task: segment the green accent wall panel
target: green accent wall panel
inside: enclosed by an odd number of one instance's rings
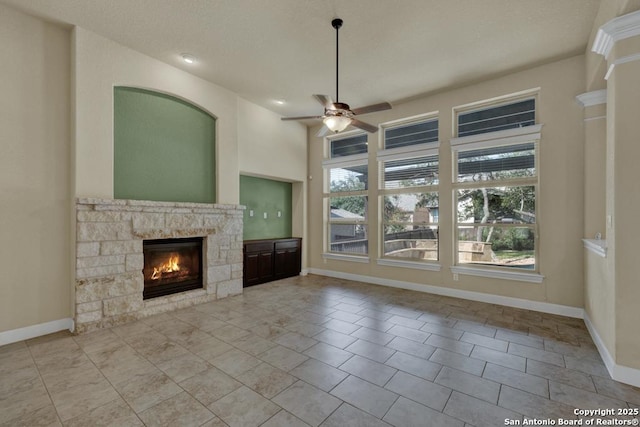
[[[114,92],[114,198],[119,199],[134,199],[160,201],[214,203],[216,199],[215,190],[215,118],[195,106],[177,98],[159,93],[130,87],[115,87]]]
[[[240,175],[240,204],[245,206],[243,226],[243,240],[282,238],[292,237],[292,183]],[[282,217],[277,216],[279,210]],[[264,213],[268,215],[264,219]],[[250,216],[252,210],[254,215]]]

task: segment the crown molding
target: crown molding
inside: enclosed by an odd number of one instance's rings
[[[584,107],[594,106],[595,105],[606,104],[607,98],[607,92],[606,88],[601,90],[598,90],[584,93],[576,96],[576,100]]]
[[[592,47],[592,51],[607,58],[613,47],[617,41],[640,35],[640,10],[615,18],[600,27],[597,33]]]

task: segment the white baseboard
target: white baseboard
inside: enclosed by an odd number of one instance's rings
[[[585,311],[584,320],[586,325],[592,338],[609,373],[614,380],[637,387],[640,387],[640,369],[631,368],[626,366],[616,364],[614,359],[607,348],[589,317]]]
[[[315,269],[311,268],[309,273],[325,276],[364,282],[379,285],[424,292],[439,295],[459,298],[488,303],[501,305],[576,318],[583,318],[585,311],[581,308],[517,298],[457,289],[415,283],[354,274],[320,269]]]
[[[0,332],[0,346],[33,338],[45,335],[64,330],[74,331],[74,321],[70,318],[62,319],[53,321],[2,332]]]

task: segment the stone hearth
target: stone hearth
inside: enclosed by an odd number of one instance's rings
[[[242,206],[234,205],[162,202],[84,198],[76,200],[76,272],[75,295],[75,328],[78,333],[116,325],[151,315],[242,293],[242,243]],[[204,236],[203,249],[203,288],[143,301],[143,240]]]

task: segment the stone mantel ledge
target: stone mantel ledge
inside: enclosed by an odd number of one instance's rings
[[[158,208],[181,209],[216,210],[238,210],[242,211],[246,208],[244,205],[226,204],[218,204],[187,202],[176,202],[154,201],[143,200],[115,199],[89,198],[76,198],[76,205],[95,205],[97,211],[100,206],[113,206],[135,208]]]

